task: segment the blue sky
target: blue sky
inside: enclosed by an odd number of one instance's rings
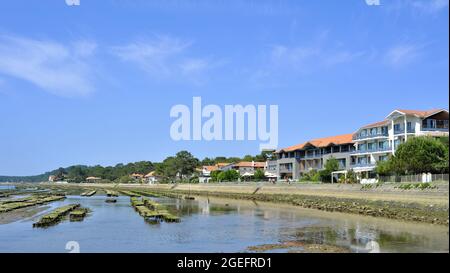
[[[449,57],[448,0],[380,0],[380,6],[368,6],[364,0],[278,1],[261,0],[133,1],[115,0],[93,1],[81,0],[81,6],[67,6],[64,0],[40,1],[2,1],[0,10],[0,175],[30,175],[74,164],[105,165],[142,160],[159,161],[185,148],[200,158],[207,156],[240,156],[259,153],[259,141],[174,142],[170,137],[170,108],[177,104],[191,105],[193,96],[201,96],[204,104],[279,105],[279,147],[289,146],[309,139],[352,132],[362,125],[382,119],[395,108],[414,109],[448,108],[449,72]]]

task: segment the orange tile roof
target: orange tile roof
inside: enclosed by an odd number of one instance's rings
[[[284,152],[289,152],[303,149],[306,145],[311,145],[318,148],[325,147],[326,147],[333,144],[335,145],[348,144],[353,143],[352,136],[353,138],[353,134],[343,134],[345,135],[340,135],[336,136],[321,138],[311,140],[304,143],[284,148],[276,152],[286,151]]]
[[[424,111],[422,110],[409,110],[401,109],[397,109],[394,111],[398,111],[407,115],[414,115],[423,118],[439,112],[442,111],[447,111],[444,109],[433,109]]]
[[[369,128],[381,126],[389,123],[389,120],[385,120],[381,121],[369,124],[362,127],[359,129],[364,129]]]
[[[353,143],[353,142],[352,138],[353,134],[343,134],[345,135],[341,135],[323,138],[317,139],[312,140],[307,143],[309,143],[316,147],[326,147],[333,144],[336,145],[346,144]]]
[[[232,163],[217,163],[216,166],[218,167],[222,167],[230,165]]]
[[[302,144],[292,145],[294,146],[289,146],[289,147],[278,150],[277,153],[282,152],[280,151],[289,152],[297,150],[303,149],[306,144],[307,143],[300,143]]]
[[[208,171],[213,171],[218,170],[218,166],[203,166],[203,169],[206,169]]]
[[[266,162],[255,162],[255,167],[260,168],[264,168],[266,166]]]
[[[243,162],[236,163],[235,166],[238,167],[249,167],[264,168],[265,166],[265,162],[255,162],[241,161]]]

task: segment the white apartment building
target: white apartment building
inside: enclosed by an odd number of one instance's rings
[[[366,178],[374,177],[374,171],[377,161],[387,160],[390,154],[394,154],[398,146],[406,141],[410,137],[427,135],[432,136],[449,136],[449,130],[448,124],[449,118],[449,111],[442,109],[424,111],[406,110],[394,110],[382,121],[367,125],[361,128],[354,134],[353,139],[356,149],[351,154],[351,168],[358,173],[362,173]]]
[[[449,136],[449,112],[444,109],[437,109],[435,110],[422,111],[410,110],[394,110],[382,121],[367,125],[360,128],[353,134],[349,134],[311,140],[304,143],[281,149],[275,152],[276,157],[276,167],[272,167],[277,171],[277,178],[282,180],[289,179],[297,180],[305,173],[313,169],[318,170],[323,169],[325,163],[331,157],[337,158],[340,164],[340,169],[337,173],[345,173],[351,169],[361,178],[370,178],[375,176],[374,170],[376,166],[376,162],[382,160],[387,160],[390,155],[395,153],[396,148],[410,137],[427,135],[436,137],[441,136]],[[271,166],[275,165],[272,161]]]

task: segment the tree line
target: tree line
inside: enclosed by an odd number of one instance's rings
[[[168,157],[161,162],[141,161],[125,164],[120,163],[114,166],[109,166],[105,167],[100,165],[91,166],[81,165],[76,165],[63,168],[63,167],[38,175],[32,176],[0,176],[0,181],[5,182],[38,182],[47,181],[50,175],[54,175],[56,180],[60,180],[77,183],[85,181],[87,177],[100,177],[104,182],[127,183],[134,180],[129,176],[134,173],[145,175],[152,171],[156,171],[157,174],[169,181],[185,179],[194,173],[196,168],[207,165],[210,166],[220,163],[231,163],[245,161],[264,161],[271,156],[269,152],[264,152],[255,156],[247,155],[242,158],[236,157],[225,157],[221,156],[213,158],[206,157],[202,160],[197,159],[189,151],[179,151],[176,155]]]

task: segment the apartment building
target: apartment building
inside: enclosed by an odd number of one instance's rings
[[[400,144],[405,142],[410,137],[427,135],[436,137],[449,135],[449,129],[448,125],[449,117],[449,111],[442,109],[425,111],[405,110],[394,110],[382,121],[364,126],[357,130],[353,137],[356,149],[351,154],[351,167],[355,172],[363,174],[363,177],[375,177],[374,171],[377,161],[387,160],[391,154],[395,154],[396,149]]]
[[[422,111],[397,109],[391,112],[384,120],[361,127],[355,133],[311,140],[304,143],[281,149],[275,153],[276,157],[276,165],[273,160],[270,164],[276,170],[278,179],[299,179],[304,173],[314,169],[321,170],[328,159],[332,156],[339,161],[340,169],[337,173],[344,173],[351,169],[358,174],[360,178],[369,178],[375,176],[374,170],[378,161],[388,160],[390,154],[395,154],[395,150],[410,137],[427,135],[436,137],[443,136],[449,136],[449,110],[441,109]]]
[[[296,180],[300,178],[303,174],[312,170],[322,170],[327,160],[332,157],[337,159],[339,161],[340,169],[345,170],[349,168],[350,158],[350,153],[354,151],[353,134],[345,134],[336,136],[314,139],[301,144],[282,149],[276,152],[277,160],[277,173],[278,179],[284,180],[291,179]]]

